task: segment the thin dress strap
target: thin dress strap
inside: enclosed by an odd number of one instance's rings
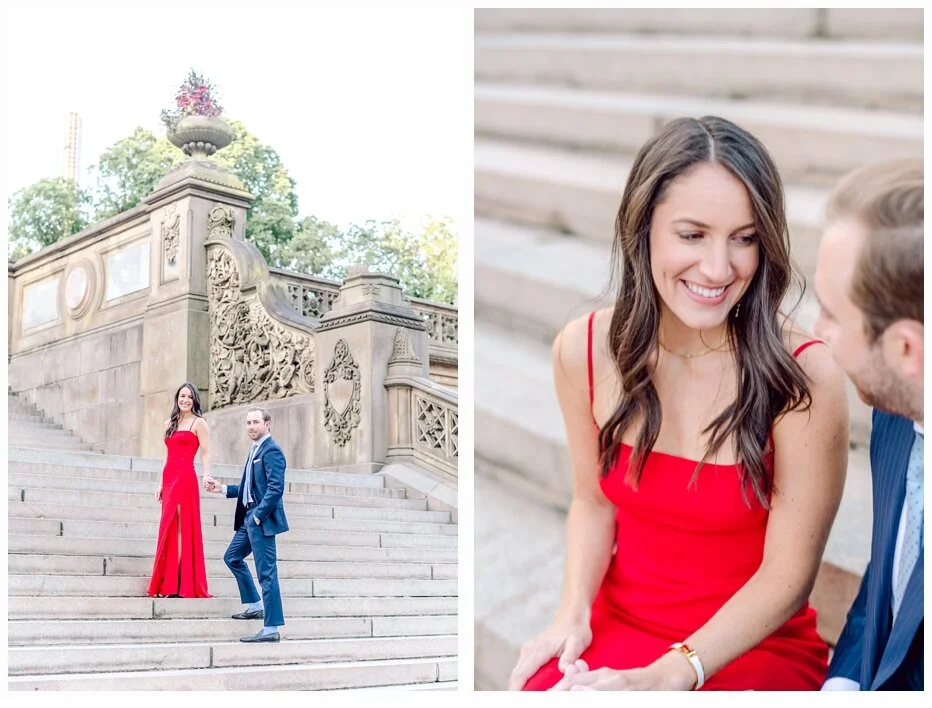
[[[815,344],[825,344],[822,340],[815,339],[804,342],[793,353],[794,360],[807,348]],[[775,446],[772,429],[771,427],[770,440],[770,448],[772,452],[775,448]]]
[[[812,345],[817,344],[825,344],[822,340],[815,339],[802,343],[794,352],[792,357],[796,358],[806,349]]]
[[[594,409],[593,411],[594,398],[593,363],[593,324],[595,312],[589,314],[588,323],[588,345],[587,349],[588,367],[589,401],[590,399],[590,413],[595,423]]]

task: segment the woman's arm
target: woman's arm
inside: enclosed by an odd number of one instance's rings
[[[211,473],[209,428],[206,419],[198,417],[192,429],[198,437],[201,460],[203,467],[203,475],[202,480],[206,488],[208,482],[213,481]]]
[[[762,562],[757,572],[709,621],[693,634],[680,640],[696,651],[701,661],[707,678],[758,644],[788,620],[806,601],[813,587],[827,539],[841,499],[846,474],[849,430],[848,411],[843,374],[825,346],[812,346],[802,353],[798,361],[808,377],[812,403],[810,411],[792,411],[779,419],[774,428],[775,456],[774,485]],[[695,678],[691,665],[677,652],[669,652],[652,665],[661,668],[668,689],[692,688]]]
[[[583,319],[574,321],[555,340],[552,352],[555,386],[565,425],[573,475],[573,496],[569,509],[567,524],[567,547],[563,591],[559,612],[588,621],[592,605],[610,562],[614,536],[615,507],[602,492],[599,482],[599,460],[598,429],[594,421],[589,399],[587,321]]]
[[[583,318],[570,323],[557,337],[551,349],[555,386],[565,425],[574,481],[573,494],[567,521],[567,546],[562,598],[554,623],[540,635],[523,646],[509,685],[510,689],[519,689],[541,666],[554,657],[559,657],[560,668],[573,663],[591,643],[590,615],[592,605],[610,561],[614,535],[614,507],[603,494],[599,485],[598,430],[593,420],[589,403],[587,321]]]

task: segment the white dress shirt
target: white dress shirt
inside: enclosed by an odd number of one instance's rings
[[[892,568],[892,578],[891,589],[896,587],[898,576],[898,572],[901,561],[903,539],[906,525],[906,514],[907,506],[904,501],[899,524],[895,546],[895,550]],[[860,686],[858,682],[845,677],[831,677],[824,683],[822,690],[856,691],[860,690]],[[924,430],[922,425],[914,422],[914,427],[917,433],[924,437]]]

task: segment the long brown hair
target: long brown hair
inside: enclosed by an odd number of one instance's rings
[[[177,431],[181,412],[178,403],[178,397],[182,389],[188,388],[192,396],[192,412],[198,417],[202,417],[201,404],[200,406],[199,394],[196,387],[190,383],[183,383],[176,391],[173,401],[173,408],[170,420],[170,424],[165,433],[165,439],[169,438],[173,433]]]
[[[811,402],[805,374],[785,348],[778,319],[780,304],[794,278],[804,287],[791,262],[782,183],[772,158],[757,138],[725,119],[710,116],[699,119],[683,118],[671,122],[639,150],[627,181],[616,221],[612,255],[618,291],[607,341],[621,382],[622,400],[600,432],[601,476],[607,475],[618,459],[622,436],[640,415],[644,418],[631,457],[627,481],[637,487],[647,458],[658,438],[662,419],[661,402],[651,379],[650,364],[658,343],[662,304],[651,273],[649,236],[654,209],[662,201],[671,182],[701,162],[714,162],[724,167],[745,185],[750,199],[760,247],[760,263],[740,303],[740,317],[727,317],[727,328],[737,367],[738,384],[736,398],[702,433],[711,434],[708,449],[696,469],[691,483],[696,481],[700,468],[734,435],[744,498],[749,484],[758,500],[766,509],[773,484],[765,466],[764,451],[774,420],[783,412],[802,406],[807,409]]]

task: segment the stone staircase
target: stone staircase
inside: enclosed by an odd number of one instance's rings
[[[549,343],[568,320],[612,303],[607,287],[613,226],[625,180],[636,150],[671,117],[716,114],[737,121],[764,141],[776,159],[785,183],[793,256],[808,282],[812,278],[826,197],[839,174],[868,161],[922,154],[922,10],[476,10],[475,69],[475,391],[476,518],[475,688],[502,689],[522,643],[547,625],[558,603],[565,549],[565,512],[572,486],[564,429],[552,383]],[[849,387],[852,445],[844,499],[831,535],[812,601],[820,613],[820,631],[831,641],[837,636],[869,555],[871,506],[868,456],[870,412]],[[795,312],[796,320],[810,329],[818,311],[810,291],[804,294]]]
[[[10,447],[18,446],[51,450],[76,451],[90,451],[92,448],[68,431],[64,430],[63,426],[53,421],[32,404],[16,396],[8,394],[8,443]]]
[[[79,445],[51,448],[46,442],[50,425],[39,412],[10,395],[11,434],[8,467],[9,530],[8,583],[9,689],[14,690],[286,690],[370,688],[455,689],[457,685],[457,528],[447,512],[427,511],[427,499],[409,499],[405,490],[388,486],[383,476],[288,469],[285,499],[291,530],[279,538],[279,569],[286,619],[282,643],[249,645],[237,640],[260,629],[261,623],[229,619],[242,608],[235,582],[221,559],[232,534],[234,502],[202,492],[202,521],[211,599],[154,599],[146,596],[160,514],[154,495],[164,461],[91,453]],[[237,483],[242,470],[230,465],[214,465],[213,475],[225,483]]]

